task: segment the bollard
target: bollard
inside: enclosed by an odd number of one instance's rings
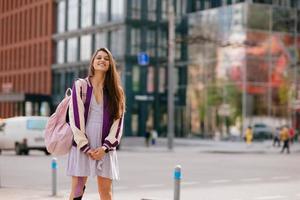
[[[51,165],[52,169],[52,196],[56,196],[57,192],[57,160],[54,156],[52,159]]]
[[[175,167],[174,174],[174,200],[180,200],[180,189],[181,173],[181,167],[182,166],[178,165]]]

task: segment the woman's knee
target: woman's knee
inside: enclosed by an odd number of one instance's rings
[[[99,177],[98,178],[98,190],[100,194],[101,199],[106,200],[111,200],[112,198],[112,180],[107,178]]]

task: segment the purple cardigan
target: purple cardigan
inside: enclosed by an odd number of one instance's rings
[[[69,109],[69,113],[70,125],[74,135],[74,140],[73,145],[79,147],[83,152],[87,152],[90,148],[87,137],[85,133],[85,126],[88,118],[90,106],[91,99],[93,90],[92,84],[90,82],[88,77],[84,79],[80,79],[75,81],[72,88],[72,101],[70,101]],[[119,143],[122,135],[124,118],[124,113],[120,119],[114,120],[112,119],[111,114],[108,107],[108,100],[107,93],[104,89],[103,93],[104,97],[103,98],[104,102],[103,111],[102,142],[102,146],[108,151],[114,150]]]

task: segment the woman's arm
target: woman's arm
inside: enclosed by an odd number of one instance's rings
[[[110,131],[108,135],[105,139],[103,144],[102,147],[105,151],[106,152],[114,148],[118,145],[119,145],[122,135],[123,130],[124,116],[124,112],[120,119],[115,120],[110,129]]]
[[[80,95],[81,89],[81,84],[80,80],[78,80],[73,84],[72,91],[72,97],[69,106],[69,113],[70,125],[74,136],[74,140],[76,143],[78,148],[84,152],[87,153],[90,149],[88,142],[88,140],[85,134],[85,128],[84,109],[84,105],[82,99]]]

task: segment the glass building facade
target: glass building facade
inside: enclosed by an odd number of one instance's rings
[[[125,122],[125,135],[132,136],[143,136],[148,125],[155,128],[161,136],[166,135],[167,119],[167,91],[166,87],[167,59],[168,52],[167,39],[167,0],[149,0],[145,1],[135,0],[58,0],[56,3],[57,20],[56,31],[53,37],[56,46],[55,51],[56,58],[52,66],[53,76],[53,101],[56,106],[64,95],[66,88],[71,87],[74,80],[79,77],[84,78],[87,74],[87,70],[91,56],[95,50],[101,47],[106,47],[110,49],[116,60],[118,69],[120,71],[127,98]],[[182,42],[177,45],[177,58],[178,63],[183,63],[176,66],[177,87],[176,94],[176,119],[181,122],[185,113],[186,67],[182,61],[187,59],[186,50],[187,46]],[[138,65],[137,56],[139,52],[146,52],[150,58],[150,63],[146,66]],[[176,6],[177,16],[184,16],[186,9],[186,5],[184,0],[176,0]],[[178,23],[177,35],[179,37],[187,31],[182,19]],[[176,135],[181,136],[185,135],[185,129],[180,122],[176,129]]]
[[[192,133],[200,133],[209,137],[219,132],[225,134],[230,132],[228,127],[236,125],[241,131],[246,126],[254,124],[259,116],[262,123],[268,123],[277,122],[276,126],[289,124],[299,129],[298,115],[293,102],[297,102],[299,98],[298,92],[300,40],[299,33],[299,19],[300,9],[298,1],[288,1],[255,0],[231,5],[220,4],[221,7],[206,10],[201,7],[194,9],[205,1],[195,1],[190,7],[197,11],[189,14],[188,20],[189,28],[189,56],[187,102],[190,109],[189,116],[191,123],[189,127]]]

